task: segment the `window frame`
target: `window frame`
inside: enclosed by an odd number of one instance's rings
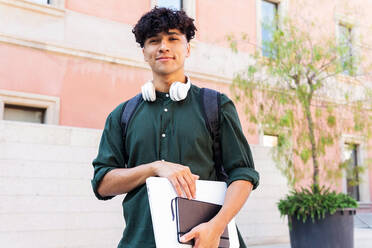
[[[360,28],[357,19],[353,18],[350,16],[345,15],[337,13],[335,13],[335,18],[334,16],[335,24],[335,38],[338,45],[341,39],[340,26],[344,26],[350,28],[351,28],[352,52],[353,59],[352,60],[353,66],[356,66],[357,61],[356,61],[360,54],[361,53],[360,48],[358,44],[360,44]],[[357,74],[363,74],[362,67],[358,66],[359,67],[354,67],[355,69],[354,73]],[[342,75],[348,76],[351,74],[347,73],[342,73]]]
[[[46,3],[41,3],[35,2],[32,0],[25,0],[33,4],[37,4],[43,6],[50,6],[58,8],[65,8],[65,0],[46,0]]]
[[[184,1],[186,0],[179,0],[180,2],[180,9],[178,10],[183,10],[184,8]],[[158,6],[158,4],[157,4],[159,0],[156,0],[156,4],[154,4]]]
[[[258,126],[259,144],[260,145],[262,146],[271,148],[273,146],[264,146],[264,137],[265,135],[272,136],[276,136],[277,138],[277,142],[279,142],[279,134],[274,130],[266,125],[261,123],[259,123]]]
[[[44,124],[50,124],[57,125],[59,124],[60,106],[60,99],[57,97],[29,93],[4,90],[0,90],[0,120],[3,120],[4,116],[4,108],[5,104],[21,106],[28,107],[40,108],[45,109]]]
[[[260,137],[260,144],[265,147],[274,147],[278,146],[278,137],[279,139],[278,135],[271,132],[266,132],[264,131]],[[265,145],[264,139],[266,135],[267,136],[276,137],[276,144],[274,145],[269,145],[271,146]]]
[[[279,18],[278,23],[278,25],[281,25],[281,17],[285,17],[287,14],[288,7],[289,1],[287,0],[256,0],[256,46],[261,49],[258,49],[262,55],[262,14],[261,16],[262,10],[261,5],[262,1],[269,2],[271,2],[277,4],[277,10]]]
[[[355,47],[354,28],[353,26],[343,22],[339,22],[337,26],[338,32],[337,44],[341,45],[343,41],[340,39],[342,38],[341,35],[342,35],[341,31],[341,27],[346,29],[347,33],[350,36],[346,38],[349,40],[347,41],[348,49],[347,53],[349,53],[345,59],[350,59],[353,66],[355,65],[355,51],[354,47]],[[347,68],[343,68],[343,70],[342,74],[349,75],[351,75],[351,73]],[[350,48],[349,46],[350,44]]]
[[[263,33],[265,29],[263,25],[268,24],[263,20],[262,15],[262,6],[263,2],[266,2],[268,4],[272,4],[274,8],[274,16],[272,16],[272,24],[275,25],[275,30],[277,30],[279,24],[275,22],[276,20],[276,18],[279,14],[279,3],[267,0],[261,0],[260,4],[261,6],[261,12],[260,10],[261,18],[261,33],[260,31],[261,39],[261,44],[260,42],[261,51],[262,55],[266,57],[270,57],[270,54],[266,54],[265,51],[264,41],[263,38],[264,38]],[[272,40],[272,32],[269,32],[272,30],[267,30],[269,36],[270,34]],[[269,43],[269,40],[268,41]]]
[[[50,4],[50,0],[38,0],[40,1],[34,0],[26,0],[33,3],[45,5],[45,4],[49,5]],[[45,3],[43,2],[46,1]]]
[[[356,162],[358,166],[365,166],[365,155],[367,151],[366,148],[367,147],[364,141],[363,137],[349,134],[343,134],[340,140],[341,162],[345,161],[347,159],[344,155],[345,144],[350,144],[357,145],[357,153]],[[361,183],[358,185],[359,195],[359,202],[365,203],[369,203],[371,199],[370,198],[370,189],[369,172],[368,167],[365,172],[359,175],[359,179],[361,179]],[[347,194],[347,180],[345,171],[342,171],[342,192]]]
[[[182,8],[187,14],[187,15],[195,20],[196,20],[196,11],[195,7],[196,5],[195,1],[197,0],[182,0]],[[157,6],[157,0],[151,0],[151,9]]]
[[[29,10],[33,12],[41,13],[47,15],[54,16],[59,18],[63,18],[64,17],[66,12],[65,5],[65,0],[49,0],[51,4],[42,4],[34,2],[27,0],[12,0],[10,5],[13,7]]]
[[[351,166],[357,168],[355,167],[360,166],[359,163],[360,158],[359,157],[360,149],[360,145],[357,143],[353,142],[353,143],[346,142],[345,141],[344,146],[343,157],[344,155],[343,161],[347,160],[346,159],[345,154],[345,150],[346,146],[349,146],[350,147],[352,151],[351,156],[354,158],[350,158],[348,159],[352,159],[353,163]],[[349,187],[354,188],[356,192],[354,192],[356,195],[356,199],[351,195],[355,200],[360,201],[361,197],[359,185],[354,186],[350,186],[348,185],[347,174],[345,174],[346,184],[346,193],[349,194]],[[356,175],[357,179],[358,181],[360,177],[360,175],[359,174]]]

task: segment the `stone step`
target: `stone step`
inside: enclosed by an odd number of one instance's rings
[[[360,228],[371,228],[372,230],[372,213],[359,213],[355,215],[354,220],[354,226]]]

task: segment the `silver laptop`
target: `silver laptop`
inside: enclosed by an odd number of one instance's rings
[[[180,244],[177,239],[177,227],[176,218],[172,214],[172,201],[177,195],[173,187],[167,178],[155,177],[151,177],[146,180],[148,195],[155,238],[157,248],[170,248],[168,247],[177,248],[191,248],[191,245],[184,244]],[[220,182],[197,180],[196,183],[196,200],[218,204],[222,205],[224,201],[226,190],[226,185],[224,182]],[[228,226],[230,248],[239,248],[239,243],[235,223],[235,219],[232,219]]]

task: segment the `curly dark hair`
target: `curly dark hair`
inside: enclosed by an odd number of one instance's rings
[[[138,42],[143,49],[145,40],[158,34],[162,32],[168,32],[169,29],[178,29],[181,33],[185,34],[186,38],[188,42],[195,36],[195,31],[197,30],[194,24],[194,19],[187,16],[183,10],[179,11],[166,8],[160,8],[156,7],[142,16],[135,26],[132,31],[134,33],[137,44]]]

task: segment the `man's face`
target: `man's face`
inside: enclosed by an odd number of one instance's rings
[[[170,29],[166,32],[158,33],[156,36],[146,39],[143,50],[144,57],[146,62],[148,62],[153,72],[159,75],[167,75],[179,73],[183,73],[184,61],[189,56],[190,52],[190,46],[184,34],[183,34],[177,29]]]

